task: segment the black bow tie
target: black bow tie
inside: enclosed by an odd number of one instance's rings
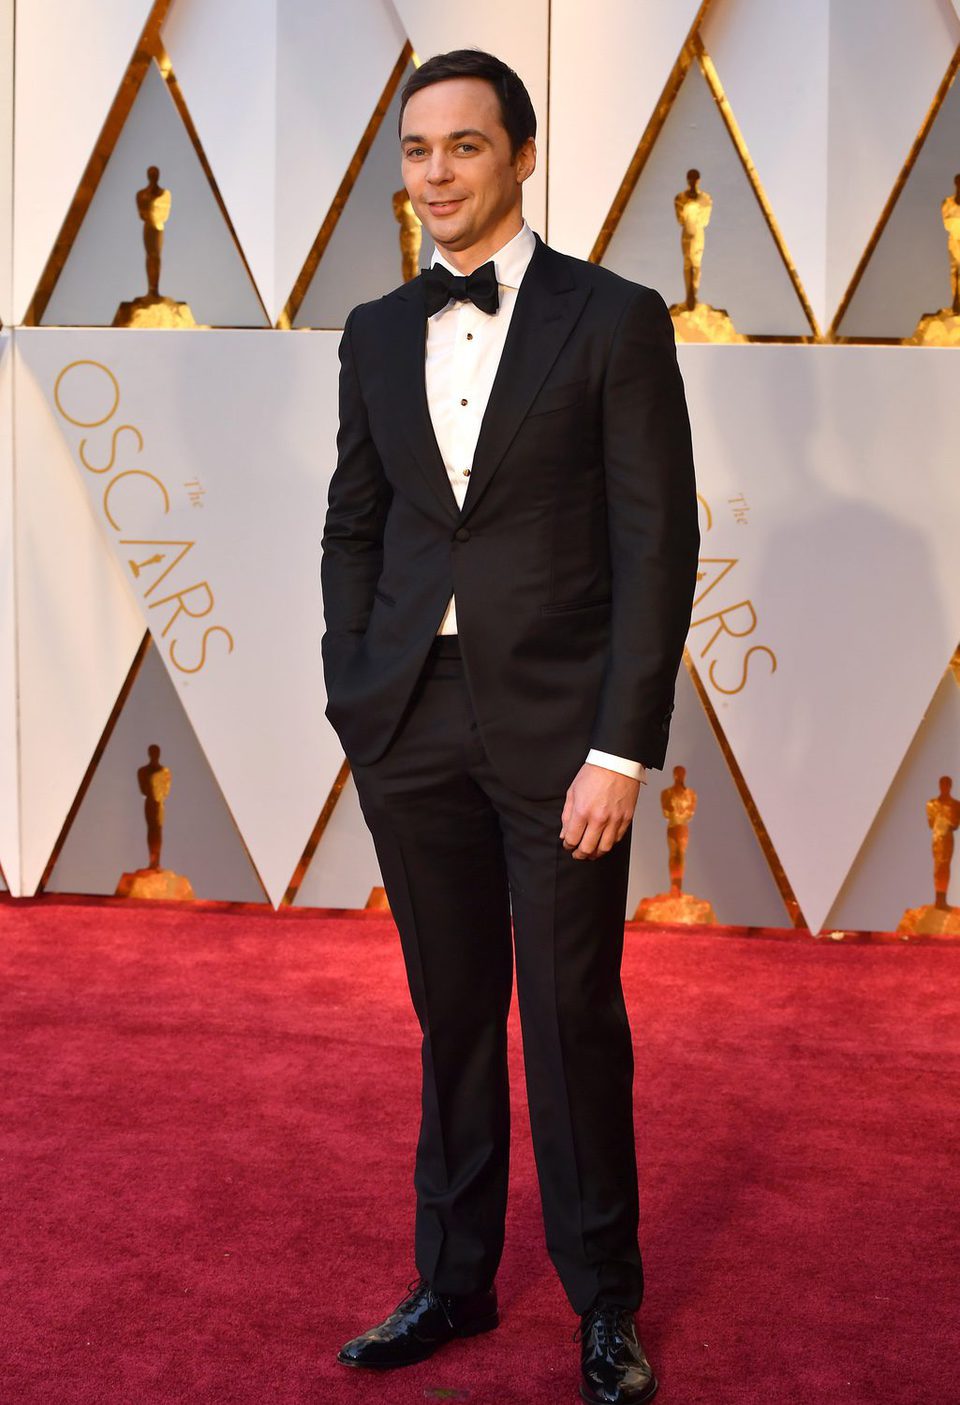
[[[428,317],[445,307],[450,299],[471,301],[481,310],[488,314],[496,313],[499,306],[499,289],[494,262],[491,260],[467,276],[456,276],[441,264],[436,264],[421,272],[426,304],[426,313]]]

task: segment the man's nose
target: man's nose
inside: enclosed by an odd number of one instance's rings
[[[436,152],[431,155],[427,176],[428,181],[432,184],[446,183],[450,179],[452,174],[449,160],[445,152]]]

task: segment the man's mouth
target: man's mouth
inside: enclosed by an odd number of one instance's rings
[[[459,207],[464,197],[439,201],[429,201],[428,206],[432,213],[440,215],[452,212]]]

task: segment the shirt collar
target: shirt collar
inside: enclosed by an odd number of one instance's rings
[[[536,246],[536,239],[525,219],[520,230],[492,256],[498,282],[503,287],[518,289]],[[441,252],[435,248],[430,266],[441,264],[456,276],[461,276],[460,271],[444,258]]]

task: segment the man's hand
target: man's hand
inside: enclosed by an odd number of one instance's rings
[[[596,859],[609,852],[625,833],[632,819],[642,782],[601,766],[585,763],[568,789],[562,816],[561,840],[574,859]]]

